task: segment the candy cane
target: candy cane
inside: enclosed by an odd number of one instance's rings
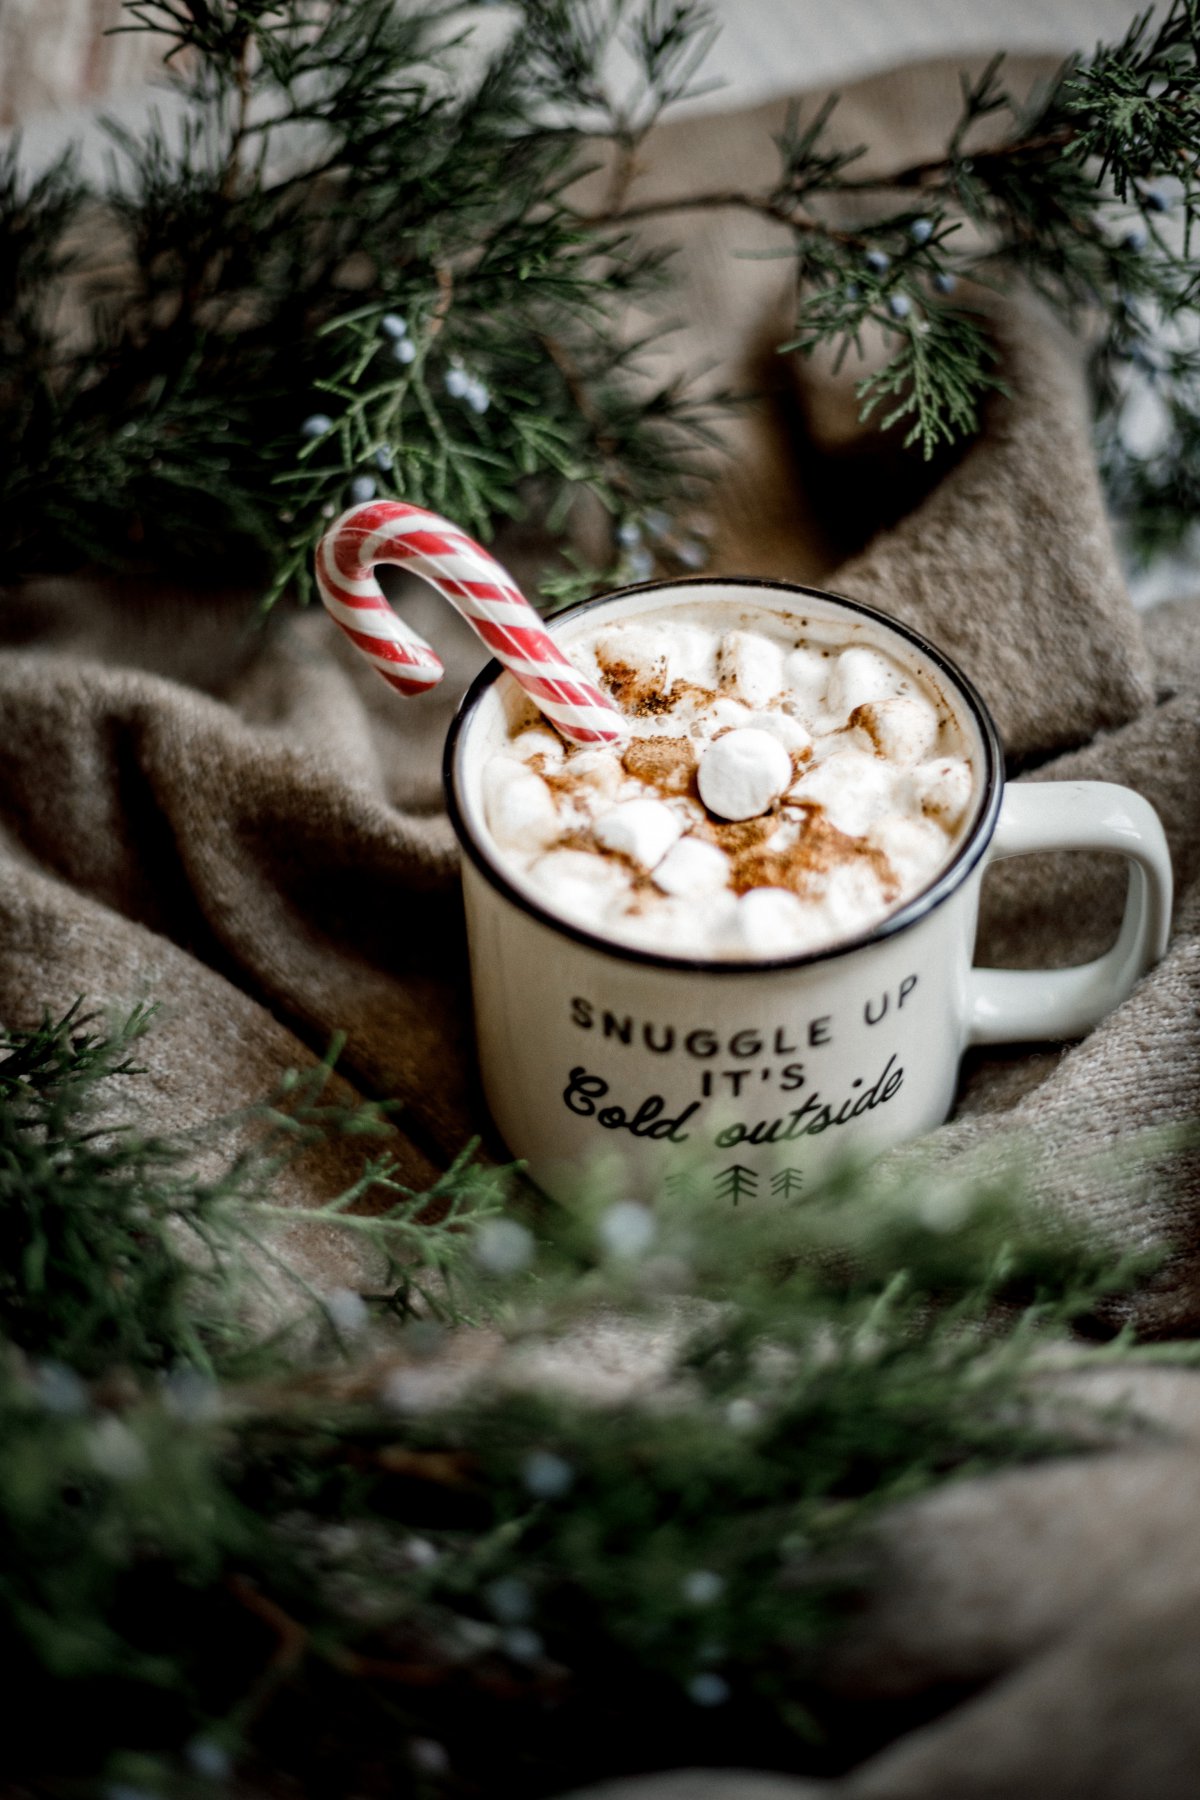
[[[580,675],[551,638],[504,568],[487,552],[447,519],[403,502],[373,501],[350,508],[326,531],[316,550],[315,571],[320,596],[329,614],[387,682],[404,695],[424,692],[442,680],[444,666],[430,645],[392,612],[373,573],[374,564],[400,564],[426,580],[465,617],[479,636],[564,737],[582,745],[614,741],[626,734],[625,719],[606,695]]]

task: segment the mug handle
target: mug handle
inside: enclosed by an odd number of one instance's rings
[[[969,1045],[1076,1038],[1083,1035],[1120,1002],[1165,950],[1171,914],[1173,882],[1168,844],[1158,814],[1144,798],[1127,787],[1101,782],[1067,781],[1007,788],[985,863],[1039,851],[1072,849],[1117,852],[1130,860],[1129,880],[1123,921],[1113,946],[1096,960],[1064,969],[1025,971],[977,968],[970,971],[967,1012]]]

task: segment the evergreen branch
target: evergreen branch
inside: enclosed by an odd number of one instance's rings
[[[944,153],[879,175],[854,172],[865,150],[831,146],[826,135],[836,101],[827,99],[804,127],[793,114],[780,141],[781,179],[770,192],[720,189],[631,204],[598,215],[597,223],[620,224],[676,212],[736,209],[766,220],[791,233],[801,280],[796,334],[782,347],[809,354],[822,345],[861,354],[862,330],[870,319],[900,344],[883,370],[865,375],[858,384],[864,420],[877,411],[881,429],[910,419],[906,440],[930,456],[938,444],[959,442],[978,428],[980,398],[997,382],[978,323],[966,308],[944,304],[964,275],[1000,285],[1016,271],[1077,326],[1083,309],[1112,319],[1094,367],[1098,402],[1109,405],[1114,359],[1147,363],[1161,325],[1187,312],[1200,289],[1200,271],[1189,258],[1197,201],[1195,138],[1200,67],[1200,28],[1195,0],[1176,0],[1156,30],[1146,13],[1116,47],[1100,46],[1088,61],[1072,57],[1027,108],[1003,85],[1003,56],[996,56],[973,82],[963,79],[961,111]],[[1115,453],[1109,433],[1110,490],[1134,520],[1158,503],[1159,524],[1140,534],[1158,544],[1185,526],[1191,475],[1175,484]],[[1188,450],[1198,391],[1180,382],[1162,383],[1175,434],[1164,444],[1159,466],[1192,465]],[[873,220],[856,213],[853,230],[839,222],[838,201],[877,193],[883,209]],[[955,217],[971,223],[980,241],[958,250],[952,241]],[[1163,214],[1176,209],[1184,240],[1163,228]]]
[[[896,403],[880,419],[880,430],[887,430],[908,419],[912,421],[903,440],[906,447],[919,442],[925,457],[932,456],[940,440],[949,446],[979,430],[979,401],[988,390],[1003,390],[1003,384],[989,367],[997,355],[984,330],[964,313],[932,308],[921,321],[891,326],[892,333],[900,338],[899,348],[883,368],[858,382],[856,392],[863,403],[862,418],[868,418],[889,395]]]
[[[52,334],[36,340],[29,312],[17,317],[11,357],[23,411],[0,425],[20,431],[22,455],[2,460],[0,515],[12,570],[84,554],[123,564],[259,551],[267,594],[308,587],[311,550],[331,508],[401,481],[457,510],[485,536],[502,515],[563,514],[562,499],[610,484],[611,468],[589,431],[610,403],[598,395],[582,414],[570,389],[527,353],[542,334],[588,339],[589,382],[635,389],[629,351],[605,320],[604,295],[644,290],[661,260],[603,234],[582,234],[561,196],[582,169],[582,121],[609,44],[624,32],[643,71],[638,111],[608,125],[627,145],[639,142],[661,107],[691,89],[710,26],[700,5],[600,3],[588,19],[532,4],[515,33],[469,85],[461,79],[461,54],[471,32],[459,9],[359,0],[337,9],[239,0],[196,7],[147,1],[129,8],[127,28],[166,31],[178,82],[191,104],[177,142],[157,123],[138,138],[113,128],[122,174],[88,202],[98,227],[117,226],[129,250],[119,287],[95,273],[94,341],[66,357]],[[626,479],[631,507],[673,504],[692,478],[690,404],[679,404],[669,440],[656,407]],[[23,197],[0,186],[0,221],[32,283],[56,254],[62,228],[48,190],[33,194],[40,247],[25,242]],[[357,311],[355,289],[372,297],[376,356],[364,356],[364,336],[324,330]],[[330,397],[344,413],[332,431],[318,429]],[[283,135],[293,167],[279,173]]]
[[[1200,80],[1197,65],[1200,48],[1200,13],[1195,0],[1177,0],[1154,30],[1152,9],[1134,19],[1120,45],[1100,48],[1086,65],[1072,67],[1062,80],[1058,102],[1073,131],[1073,153],[1081,160],[1098,159],[1100,179],[1110,181],[1118,201],[1127,201],[1139,181],[1195,165]]]
[[[444,505],[485,536],[502,517],[529,517],[563,537],[578,497],[589,490],[612,515],[612,557],[597,582],[650,571],[623,552],[692,538],[646,524],[693,508],[715,407],[677,385],[650,393],[613,323],[613,295],[645,297],[665,278],[664,254],[639,246],[634,228],[649,217],[731,208],[775,225],[798,270],[795,346],[857,354],[869,320],[895,340],[887,370],[861,377],[864,412],[899,425],[924,454],[971,434],[994,373],[958,284],[1028,282],[1073,322],[1099,320],[1096,386],[1112,494],[1155,543],[1185,530],[1192,478],[1171,479],[1171,461],[1191,469],[1198,392],[1160,349],[1200,295],[1190,240],[1200,192],[1194,151],[1200,38],[1195,0],[1174,0],[1159,23],[1145,14],[1119,42],[1073,58],[1026,104],[1009,92],[999,57],[963,89],[960,114],[942,152],[891,171],[862,173],[863,147],[833,140],[834,101],[786,121],[777,176],[760,190],[722,187],[641,203],[633,186],[639,149],[661,112],[698,86],[714,26],[699,0],[525,0],[508,38],[469,80],[462,61],[472,28],[460,9],[357,0],[332,8],[242,0],[136,0],[126,28],[162,30],[188,110],[177,138],[155,121],[137,137],[113,128],[120,173],[91,191],[66,162],[34,183],[22,183],[14,150],[0,164],[0,543],[11,575],[87,555],[117,565],[257,557],[266,596],[309,591],[311,549],[330,514],[376,491]],[[1152,363],[1167,425],[1163,454],[1132,455],[1110,419],[1115,400]],[[598,211],[581,215],[571,193],[601,138],[612,149],[610,191]],[[119,233],[121,255],[81,261],[79,226],[86,216],[92,234]],[[619,42],[635,66],[633,83],[612,91],[607,62]],[[93,303],[90,336],[65,325],[82,283]],[[574,582],[568,545],[546,591]]]

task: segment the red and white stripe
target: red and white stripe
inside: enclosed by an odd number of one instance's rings
[[[610,699],[577,671],[553,641],[506,571],[491,555],[450,522],[426,510],[402,502],[381,500],[354,506],[333,523],[318,544],[315,561],[316,584],[329,614],[387,682],[403,694],[422,693],[442,680],[443,664],[429,644],[396,616],[386,600],[372,571],[378,563],[399,564],[427,581],[455,607],[563,736],[581,745],[615,741],[626,734],[626,721]]]

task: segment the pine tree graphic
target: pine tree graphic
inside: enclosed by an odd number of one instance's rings
[[[696,1186],[696,1171],[686,1170],[668,1174],[664,1179],[664,1186],[667,1192],[674,1197],[686,1199],[694,1193]]]
[[[718,1199],[731,1199],[735,1207],[743,1196],[753,1198],[756,1194],[759,1178],[754,1170],[744,1165],[733,1165],[715,1176],[715,1191]]]
[[[783,1168],[773,1175],[771,1182],[772,1195],[786,1199],[800,1193],[803,1187],[803,1171],[793,1168]]]

